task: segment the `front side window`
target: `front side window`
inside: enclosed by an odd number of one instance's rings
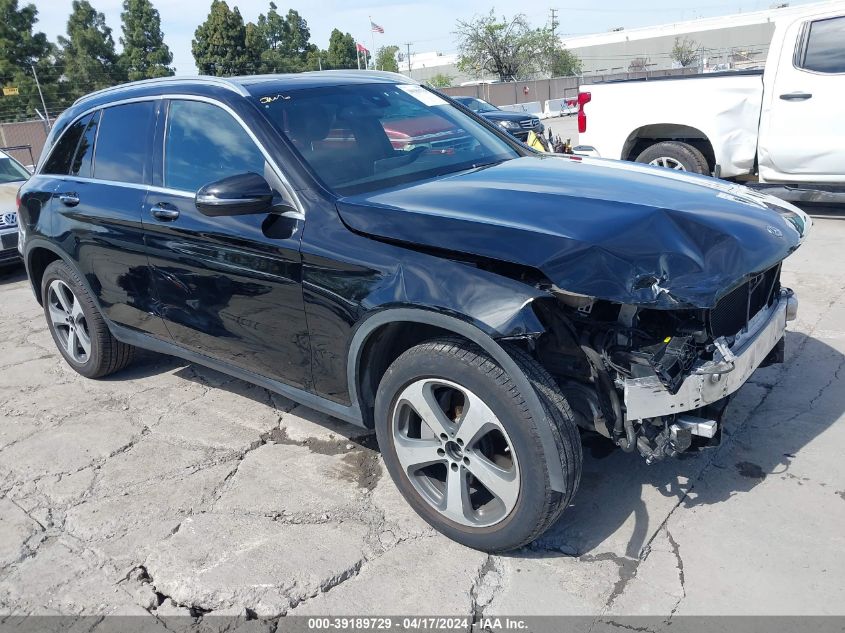
[[[43,166],[42,173],[46,174],[67,175],[70,170],[72,160],[80,139],[92,117],[93,116],[89,114],[72,123],[64,132],[54,145],[49,157]]]
[[[291,143],[323,182],[330,188],[343,195],[369,191],[491,164],[518,157],[519,153],[507,142],[437,95],[417,85],[383,84],[349,85],[287,91],[283,94],[259,96],[260,106],[268,119]]]
[[[145,101],[106,108],[101,113],[93,162],[94,178],[136,184],[143,184],[145,180],[144,174],[149,152],[154,107],[154,101]]]
[[[11,157],[0,154],[0,184],[4,184],[28,179],[30,174],[26,169]]]
[[[183,100],[175,100],[170,103],[165,140],[164,159],[164,187],[194,192],[205,185],[229,176],[251,172],[263,174],[265,160],[259,148],[245,130],[228,112],[217,106],[206,102]]]
[[[845,16],[811,22],[808,32],[803,63],[800,65],[805,69],[823,73],[845,73]]]

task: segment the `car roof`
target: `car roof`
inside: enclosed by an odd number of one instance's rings
[[[366,70],[328,70],[289,74],[271,74],[229,77],[194,76],[164,77],[125,83],[90,93],[76,100],[74,106],[96,101],[106,102],[161,90],[188,89],[203,92],[233,92],[245,97],[262,94],[269,90],[297,89],[358,84],[385,83],[417,83],[408,77],[397,73]]]

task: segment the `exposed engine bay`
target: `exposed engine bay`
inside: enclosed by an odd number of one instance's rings
[[[792,292],[780,285],[780,263],[763,272],[755,275],[723,296],[712,309],[665,310],[621,304],[556,290],[557,308],[546,305],[542,316],[550,325],[550,335],[538,341],[535,349],[538,359],[557,379],[572,408],[579,426],[609,438],[625,451],[638,451],[648,463],[692,449],[718,445],[721,434],[721,417],[730,396],[758,368],[783,361],[785,321],[795,318],[798,304]]]

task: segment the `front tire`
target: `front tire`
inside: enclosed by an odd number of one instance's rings
[[[644,163],[656,166],[705,175],[710,175],[711,171],[708,163],[702,152],[692,145],[677,141],[667,141],[653,144],[647,148],[636,158],[636,162]]]
[[[399,490],[416,512],[433,527],[457,542],[484,551],[507,551],[534,541],[557,519],[572,499],[581,476],[581,441],[567,403],[546,371],[529,356],[515,347],[510,353],[533,387],[544,408],[537,419],[506,372],[480,348],[462,339],[445,338],[427,342],[407,350],[390,366],[381,381],[375,404],[376,431],[385,464]],[[563,463],[565,492],[551,490],[547,463],[538,432],[539,424],[551,427]]]
[[[66,361],[76,371],[87,378],[100,378],[123,369],[133,361],[135,348],[119,341],[113,337],[94,301],[75,271],[62,261],[55,261],[48,265],[43,275],[41,287],[43,308],[50,332],[58,349]]]

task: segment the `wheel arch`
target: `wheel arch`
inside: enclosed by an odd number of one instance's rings
[[[633,130],[625,140],[620,158],[624,160],[635,161],[638,155],[650,146],[661,142],[670,141],[684,142],[698,149],[705,157],[712,173],[716,166],[716,160],[714,148],[707,134],[698,128],[682,124],[672,123],[645,124]]]
[[[34,239],[27,244],[24,259],[25,266],[31,287],[38,303],[42,306],[41,284],[46,268],[55,261],[61,261],[79,273],[79,269],[69,257],[54,245],[46,240]],[[87,281],[80,273],[80,277],[87,286]]]
[[[351,341],[347,361],[347,378],[352,406],[360,410],[365,426],[372,427],[374,423],[372,409],[369,399],[374,400],[378,382],[390,363],[404,351],[423,340],[442,335],[459,336],[477,345],[494,359],[508,374],[516,385],[537,420],[544,419],[544,408],[527,378],[510,355],[490,334],[474,323],[449,314],[421,308],[402,307],[382,310],[368,318],[358,326]],[[550,424],[540,424],[538,428],[542,445],[549,468],[549,476],[552,489],[563,492],[565,487],[561,457],[558,453]],[[369,360],[373,366],[366,365]]]

